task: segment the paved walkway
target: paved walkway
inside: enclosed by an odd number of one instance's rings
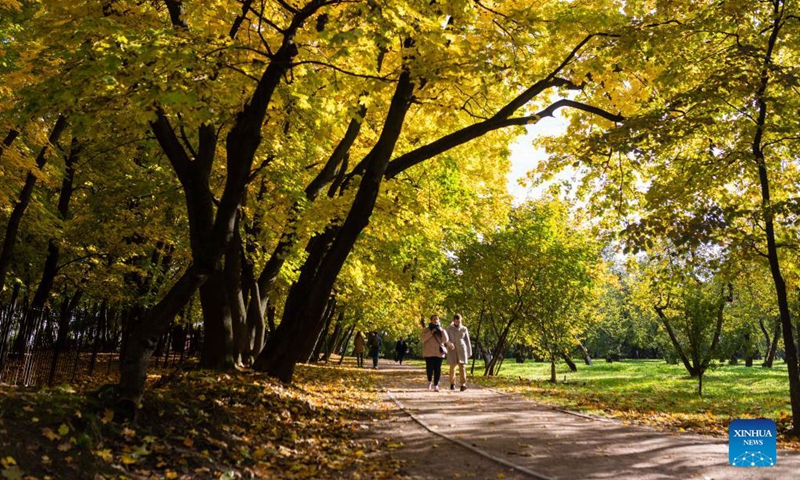
[[[523,398],[486,389],[471,388],[464,392],[444,390],[438,393],[428,391],[423,371],[417,368],[389,366],[378,372],[380,381],[387,391],[385,402],[398,401],[408,412],[398,409],[374,434],[390,437],[403,446],[392,451],[394,457],[404,462],[404,474],[407,479],[474,478],[546,478],[557,480],[586,479],[631,479],[650,480],[673,479],[800,479],[800,454],[779,451],[777,465],[769,468],[736,468],[728,465],[727,438],[663,432],[645,427],[624,425],[618,421],[593,417],[587,418],[558,411]],[[484,452],[487,456],[521,467],[516,470],[481,456],[473,450]],[[435,435],[419,424],[462,442],[462,446]],[[407,413],[413,415],[420,423],[412,422]],[[442,385],[450,383],[443,378]]]

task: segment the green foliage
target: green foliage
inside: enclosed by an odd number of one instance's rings
[[[475,235],[453,254],[446,289],[451,293],[447,303],[472,321],[472,331],[485,348],[491,345],[495,355],[503,355],[506,348],[519,343],[535,347],[538,353],[554,360],[577,344],[578,338],[593,320],[581,310],[590,297],[592,282],[598,271],[598,250],[588,231],[573,225],[567,205],[553,199],[517,206],[511,213],[508,224],[484,235]],[[479,337],[475,323],[480,317],[482,333]]]

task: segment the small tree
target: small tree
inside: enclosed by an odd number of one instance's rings
[[[483,320],[481,341],[485,347],[488,339],[493,339],[492,358],[486,363],[484,375],[496,375],[507,347],[517,344],[530,346],[551,361],[551,381],[555,381],[555,364],[577,345],[577,336],[585,331],[585,325],[592,317],[580,314],[580,307],[588,296],[598,252],[595,243],[585,231],[573,226],[567,205],[557,200],[551,200],[523,204],[514,210],[508,225],[473,241],[457,252],[452,270],[453,275],[462,279],[452,285],[464,285],[456,296],[467,305],[480,306]]]
[[[733,289],[732,284],[713,277],[704,279],[693,273],[685,273],[672,279],[675,281],[659,294],[653,308],[662,322],[675,352],[691,376],[698,378],[698,393],[702,395],[703,377],[718,349],[724,320],[724,312],[726,304],[732,301]]]

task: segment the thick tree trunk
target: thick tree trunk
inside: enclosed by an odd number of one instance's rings
[[[122,409],[121,413],[132,416],[144,389],[148,364],[160,338],[169,326],[172,319],[188,302],[198,289],[205,281],[208,275],[192,264],[169,291],[164,298],[151,309],[144,313],[139,323],[127,333],[125,352],[121,354],[120,369],[120,382],[118,386],[118,395],[122,401],[118,406]]]
[[[297,244],[299,239],[295,233],[297,225],[301,218],[302,209],[301,202],[296,202],[290,209],[287,223],[275,249],[269,258],[257,281],[252,287],[259,294],[250,297],[247,310],[248,324],[256,324],[263,321],[269,300],[281,269],[288,255]],[[338,169],[341,178],[347,165],[347,156],[349,151],[359,134],[363,118],[366,113],[366,107],[361,106],[357,118],[353,118],[350,122],[343,138],[336,147],[323,168],[309,184],[304,191],[306,202],[314,202],[323,191],[325,186],[336,179]],[[275,330],[274,321],[270,325],[270,332]],[[333,196],[333,190],[329,196]]]
[[[163,111],[159,111],[157,120],[151,123],[151,127],[186,192],[194,262],[158,304],[148,311],[131,336],[129,350],[121,362],[118,395],[122,400],[117,406],[133,410],[144,390],[147,366],[159,338],[168,328],[173,318],[186,304],[195,292],[214,272],[233,234],[237,212],[250,176],[254,158],[262,139],[261,131],[272,96],[299,51],[293,39],[304,23],[324,5],[324,0],[313,0],[294,13],[289,24],[282,32],[282,42],[264,71],[250,100],[238,114],[226,138],[227,168],[225,186],[214,217],[211,235],[201,239],[205,244],[203,250],[198,250],[191,227],[194,202],[188,197],[195,193],[192,184],[195,179],[192,170],[201,169],[210,173],[217,145],[216,131],[213,125],[202,125],[199,130],[198,155],[192,162]],[[226,354],[217,360],[227,364]],[[205,255],[197,255],[197,251],[204,251]],[[213,333],[206,331],[206,339]]]
[[[366,168],[350,210],[341,227],[337,229],[330,229],[332,240],[329,250],[321,244],[316,255],[310,255],[303,267],[300,278],[290,289],[282,321],[269,340],[263,352],[253,367],[286,382],[291,381],[296,363],[316,339],[324,324],[324,311],[337,277],[356,240],[366,226],[376,201],[384,174],[398,138],[407,112],[411,102],[414,85],[409,71],[404,70],[400,76],[382,132],[375,146],[369,154]]]
[[[4,288],[9,266],[13,256],[17,241],[19,228],[23,217],[30,203],[37,178],[32,170],[27,174],[25,182],[11,213],[5,232],[3,245],[0,251],[0,289]],[[51,145],[56,145],[67,125],[65,117],[59,115],[48,138],[48,144],[42,147],[35,161],[37,170],[41,170],[47,162],[47,153]]]
[[[219,268],[200,288],[200,297],[203,314],[204,342],[200,360],[200,364],[203,368],[218,369],[231,369],[235,366],[231,309],[226,292],[226,284],[223,271]]]
[[[244,366],[248,361],[248,356],[252,350],[253,337],[247,324],[245,303],[243,289],[242,245],[237,222],[234,231],[234,237],[229,244],[225,255],[224,272],[224,281],[227,299],[231,316],[235,363],[240,366]]]

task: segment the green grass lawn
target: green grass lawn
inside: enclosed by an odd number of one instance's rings
[[[785,365],[778,362],[774,368],[734,366],[721,366],[708,372],[704,378],[704,396],[697,395],[697,378],[690,378],[683,366],[666,364],[663,360],[625,360],[613,363],[597,362],[590,367],[578,362],[578,372],[570,372],[565,364],[558,365],[558,384],[549,383],[549,364],[529,361],[519,365],[511,359],[504,363],[499,376],[494,378],[481,378],[483,362],[476,363],[474,382],[485,386],[523,394],[543,403],[573,410],[612,416],[628,421],[663,428],[698,431],[706,433],[726,434],[728,421],[735,418],[769,418],[779,423],[779,430],[785,430],[790,425],[787,369]]]

